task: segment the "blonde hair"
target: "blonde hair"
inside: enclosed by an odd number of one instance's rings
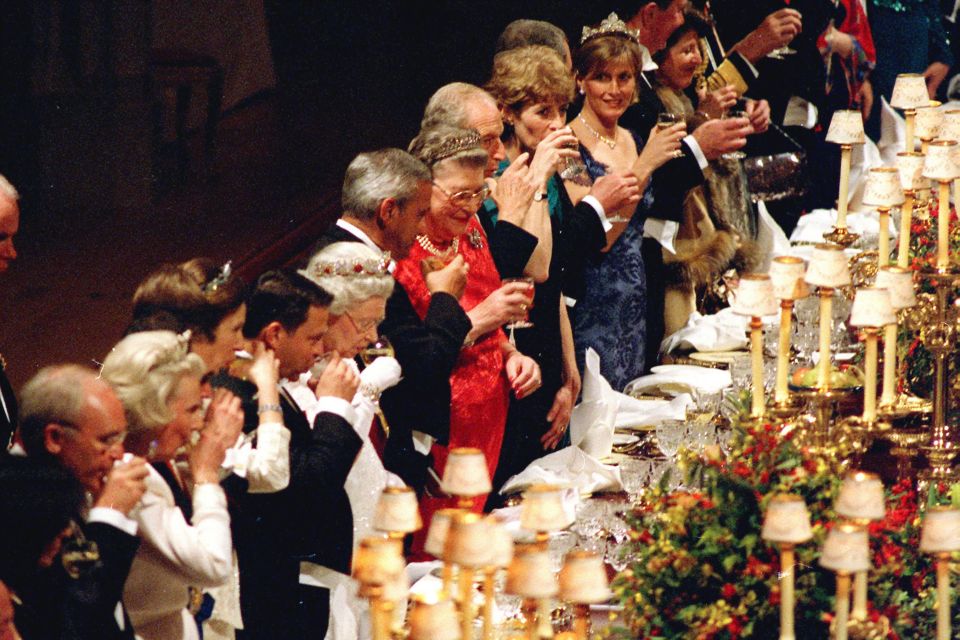
[[[174,414],[168,405],[175,392],[180,379],[188,375],[200,377],[206,370],[203,360],[198,355],[188,352],[188,338],[169,331],[146,331],[128,335],[115,345],[104,361],[101,371],[102,378],[113,387],[124,407],[130,433],[150,431],[167,424],[174,418]]]
[[[377,265],[382,258],[381,254],[359,242],[339,242],[328,245],[312,256],[305,270],[298,272],[308,278],[333,296],[333,301],[330,305],[329,312],[334,315],[342,315],[356,305],[372,297],[389,298],[394,287],[394,278],[385,270],[364,268],[358,271],[333,268],[326,271],[325,266],[354,265]]]
[[[501,106],[517,112],[527,105],[539,102],[555,103],[562,105],[569,104],[574,97],[575,87],[573,76],[560,56],[551,48],[541,45],[534,45],[503,51],[495,56],[491,77],[485,88],[497,101]]]

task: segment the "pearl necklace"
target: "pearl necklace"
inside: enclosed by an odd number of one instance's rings
[[[459,243],[459,236],[455,237],[448,248],[442,251],[433,244],[426,235],[417,235],[417,241],[424,250],[433,255],[442,259],[445,259],[451,255],[455,255],[458,251]]]
[[[613,138],[605,136],[591,126],[587,122],[583,117],[581,112],[577,119],[586,127],[587,131],[595,137],[599,141],[607,146],[611,149],[614,149],[616,145],[619,132],[619,129],[615,129],[615,133]]]

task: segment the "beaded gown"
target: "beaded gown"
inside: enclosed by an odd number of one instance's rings
[[[435,443],[432,449],[433,467],[438,477],[442,477],[449,448],[474,447],[484,452],[491,476],[495,473],[504,433],[510,389],[504,370],[504,360],[500,345],[507,339],[503,331],[500,327],[476,340],[474,344],[463,348],[450,378],[451,390],[451,415],[449,445]],[[502,285],[479,220],[473,217],[458,241],[458,252],[469,266],[466,288],[459,302],[465,311],[469,311]],[[433,255],[416,242],[406,258],[398,262],[393,276],[405,288],[418,315],[423,318],[431,301],[421,269],[421,261]],[[424,496],[420,502],[424,523],[429,524],[433,511],[440,508],[456,506],[454,500]],[[482,508],[484,497],[476,498],[475,504]],[[420,533],[425,534],[426,526]]]

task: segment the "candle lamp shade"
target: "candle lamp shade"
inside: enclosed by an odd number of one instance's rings
[[[960,551],[960,509],[948,506],[933,506],[928,508],[925,514],[921,531],[920,550],[925,553],[944,553]]]
[[[881,480],[876,474],[859,471],[850,472],[844,479],[836,501],[835,508],[837,514],[843,517],[856,520],[882,520],[885,516],[885,501],[884,488]]]
[[[734,313],[754,317],[760,317],[775,314],[778,308],[771,278],[768,274],[744,274],[740,279],[732,306]]]
[[[897,76],[890,100],[891,106],[898,109],[916,109],[928,107],[930,98],[925,79],[922,75],[913,73],[904,73]]]
[[[563,500],[563,489],[557,486],[546,484],[532,485],[524,492],[521,510],[521,527],[531,531],[550,532],[564,529],[573,523],[573,519],[564,507]]]
[[[843,573],[854,573],[868,571],[870,567],[868,536],[866,529],[848,524],[842,524],[831,529],[826,538],[821,552],[820,563],[824,568]]]
[[[489,567],[505,568],[509,566],[514,554],[514,544],[512,536],[505,526],[498,521],[492,516],[487,517],[489,528],[488,532],[489,538],[488,544],[490,556],[488,562]]]
[[[479,514],[471,512],[459,512],[452,517],[444,545],[443,560],[464,567],[478,569],[488,565],[490,553],[489,536],[489,524],[486,519]]]
[[[562,568],[559,574],[559,597],[564,600],[576,604],[600,604],[608,601],[612,595],[609,586],[605,566],[602,558],[594,553],[583,551],[571,551],[566,557]]]
[[[828,243],[821,243],[814,247],[805,275],[805,279],[808,284],[815,286],[829,288],[837,288],[851,284],[851,276],[847,260],[843,248],[839,245]]]
[[[851,311],[849,325],[856,327],[879,327],[897,323],[896,311],[891,302],[889,292],[884,288],[874,286],[857,289]]]
[[[877,287],[885,288],[889,293],[891,303],[895,310],[903,309],[915,306],[917,302],[913,280],[913,273],[910,269],[887,265],[879,269],[875,283]]]
[[[834,113],[831,121],[826,138],[827,142],[843,145],[865,144],[865,134],[862,114],[857,110],[839,110]]]
[[[887,208],[897,207],[903,204],[905,200],[898,169],[894,167],[879,167],[870,170],[867,177],[863,199],[863,203],[868,206]]]
[[[415,595],[412,599],[412,604],[409,616],[410,640],[459,640],[461,636],[460,625],[455,606],[452,600],[446,597]]]
[[[939,136],[944,117],[944,112],[940,109],[942,102],[934,100],[928,100],[928,106],[917,109],[915,124],[915,134],[922,140],[933,140]]]
[[[485,457],[481,450],[474,448],[455,448],[450,450],[446,463],[441,484],[444,491],[450,495],[468,497],[474,497],[489,493],[492,488],[490,476]]]
[[[539,599],[555,597],[559,591],[558,583],[547,552],[542,550],[536,545],[516,545],[514,556],[507,570],[506,592],[526,598]]]
[[[381,531],[390,532],[410,533],[419,530],[422,526],[416,495],[411,487],[386,487],[382,492],[377,503],[374,516],[374,528]]]
[[[454,515],[460,512],[460,510],[451,508],[446,508],[435,511],[430,524],[424,544],[424,551],[429,554],[437,558],[443,557],[446,540],[450,527],[451,521]]]
[[[812,531],[809,511],[801,496],[790,494],[777,494],[771,498],[766,510],[761,532],[761,537],[768,542],[783,544],[798,544],[809,541],[812,537]]]
[[[923,170],[925,159],[925,155],[918,152],[901,152],[897,154],[896,165],[899,171],[901,186],[904,191],[922,191],[930,188],[930,181],[923,174]]]
[[[804,278],[806,267],[804,262],[801,258],[793,256],[779,256],[772,259],[769,274],[773,287],[773,293],[776,298],[783,300],[794,300],[806,297],[809,293],[809,289]]]
[[[958,142],[951,140],[938,140],[931,143],[928,148],[923,170],[924,177],[937,181],[952,181],[960,176],[960,171],[955,160]]]
[[[944,112],[938,137],[940,140],[953,141],[960,141],[960,110],[953,109]]]
[[[353,577],[360,583],[365,585],[384,586],[397,580],[398,574],[404,571],[405,565],[401,545],[402,541],[394,539],[369,537],[362,539],[354,555],[353,562]]]

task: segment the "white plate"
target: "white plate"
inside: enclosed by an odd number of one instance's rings
[[[635,435],[619,433],[614,433],[612,442],[614,446],[624,446],[633,444],[639,441],[639,437]]]

